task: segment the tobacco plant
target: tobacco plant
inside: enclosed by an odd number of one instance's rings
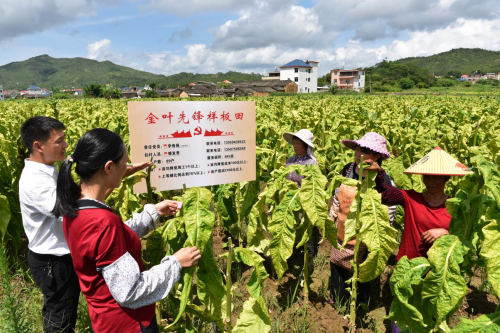
[[[405,257],[401,258],[390,281],[391,289],[395,298],[392,304],[388,319],[395,321],[402,331],[413,332],[449,332],[448,320],[459,307],[467,291],[467,276],[472,277],[476,268],[482,266],[486,268],[489,282],[496,296],[500,297],[500,260],[498,256],[500,249],[500,221],[499,196],[500,173],[496,167],[479,155],[471,161],[477,166],[472,169],[474,173],[466,176],[458,185],[459,189],[455,197],[447,201],[447,209],[452,217],[450,224],[449,235],[445,235],[435,241],[428,253],[428,258],[416,258],[409,260]],[[454,329],[458,332],[464,332],[470,329],[474,332],[500,331],[498,309],[494,314],[484,315],[475,320],[462,319],[460,324]]]

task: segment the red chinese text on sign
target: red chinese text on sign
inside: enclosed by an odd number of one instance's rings
[[[179,123],[183,122],[185,124],[189,124],[189,119],[187,119],[184,111],[182,111],[178,118],[179,121],[177,122]]]
[[[224,110],[223,113],[221,117],[221,119],[223,122],[226,121],[231,121],[230,116],[230,114],[225,112]]]
[[[210,120],[213,121],[215,124],[215,119],[219,118],[216,115],[216,111],[209,111],[208,118],[207,118],[209,122]]]
[[[197,111],[196,113],[195,111],[192,117],[193,120],[198,121],[199,124],[200,122],[204,117],[201,113],[201,111]]]
[[[173,116],[171,112],[169,112],[168,116],[167,114],[163,114],[162,117],[164,119],[168,118],[169,120],[169,124],[171,124],[171,120]]]
[[[157,117],[152,113],[151,112],[145,120],[148,120],[148,124],[155,124],[157,119],[160,119]]]

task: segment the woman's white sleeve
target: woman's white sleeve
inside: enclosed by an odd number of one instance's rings
[[[135,259],[127,252],[113,263],[101,269],[104,279],[112,295],[120,306],[135,309],[157,302],[166,297],[172,288],[179,280],[182,267],[175,256],[168,256],[162,259],[161,263],[146,271],[140,272],[139,267]]]
[[[146,204],[143,211],[140,213],[134,213],[132,218],[126,221],[125,224],[129,227],[140,237],[144,236],[156,227],[157,223],[156,223],[160,215],[159,214],[154,205],[150,204]]]

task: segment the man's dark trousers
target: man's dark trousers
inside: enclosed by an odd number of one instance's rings
[[[35,282],[42,291],[44,298],[44,304],[42,309],[43,325],[44,333],[73,333],[75,328],[80,290],[79,282],[73,267],[72,259],[70,255],[58,256],[43,254],[37,254],[28,249],[28,265]]]

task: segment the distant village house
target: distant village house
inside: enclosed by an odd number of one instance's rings
[[[341,90],[353,90],[359,92],[365,89],[365,71],[356,69],[332,69],[331,72],[331,84],[337,86]]]
[[[298,93],[304,93],[317,92],[318,67],[319,63],[316,61],[296,59],[284,65],[279,67],[279,77],[280,81],[284,81],[289,80],[296,83],[298,87]],[[269,73],[270,77],[276,77],[277,75],[276,71]]]
[[[25,90],[21,91],[21,97],[26,99],[47,98],[52,96],[52,91],[48,90],[44,88],[43,89],[36,86],[32,86]]]
[[[496,80],[500,79],[500,73],[496,74],[498,73],[487,73],[480,78],[485,79],[492,79]]]
[[[472,82],[470,83],[475,83],[476,81],[481,79],[481,74],[477,73],[467,74],[462,75],[460,80],[463,81]]]

